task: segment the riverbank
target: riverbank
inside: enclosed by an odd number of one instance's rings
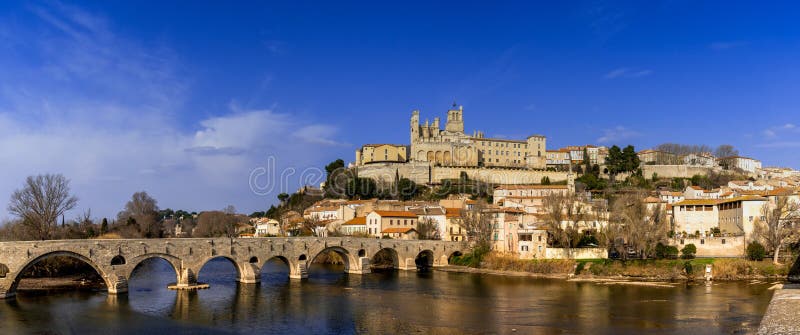
[[[16,289],[21,292],[40,292],[66,290],[77,290],[94,291],[106,289],[106,287],[102,280],[90,278],[82,275],[68,275],[70,276],[52,277],[28,278],[21,279]]]
[[[712,265],[711,277],[717,281],[736,281],[753,280],[770,282],[785,280],[790,268],[790,264],[775,265],[768,261],[750,261],[742,259],[713,259],[671,260],[634,260],[626,261],[602,259],[586,260],[524,260],[490,254],[483,257],[477,266],[450,266],[437,269],[450,272],[480,273],[497,275],[571,279],[593,280],[619,280],[639,282],[661,282],[704,281],[706,265]]]

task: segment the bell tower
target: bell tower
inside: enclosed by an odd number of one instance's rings
[[[410,143],[415,143],[419,137],[419,132],[420,128],[419,121],[419,110],[414,110],[413,109],[412,114],[410,121]]]
[[[452,107],[448,112],[447,116],[447,120],[445,130],[452,133],[457,133],[464,134],[463,111],[463,106],[458,106],[454,103]]]

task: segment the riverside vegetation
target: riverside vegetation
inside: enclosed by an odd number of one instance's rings
[[[487,270],[492,270],[551,276],[598,278],[621,278],[646,281],[687,281],[702,280],[704,276],[705,266],[710,263],[713,267],[713,279],[718,280],[781,279],[786,278],[792,265],[787,263],[776,265],[769,261],[723,258],[623,260],[599,259],[571,260],[564,259],[556,260],[525,260],[493,253],[477,251],[454,257],[451,261],[452,264]]]

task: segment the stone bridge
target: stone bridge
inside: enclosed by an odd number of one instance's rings
[[[335,252],[343,258],[345,271],[354,274],[370,273],[370,260],[380,252],[391,257],[393,268],[406,270],[447,265],[450,257],[464,252],[466,248],[465,242],[454,242],[423,240],[394,240],[363,238],[332,237],[328,238],[297,237],[293,238],[197,238],[173,239],[65,240],[0,242],[0,298],[13,297],[22,273],[37,262],[50,257],[61,256],[76,258],[92,266],[103,279],[110,294],[126,293],[128,289],[128,280],[138,264],[147,259],[162,258],[172,265],[176,274],[175,288],[186,289],[198,287],[197,276],[202,267],[210,260],[221,257],[229,260],[236,266],[239,283],[258,283],[260,279],[260,270],[269,260],[278,259],[288,265],[290,278],[307,278],[307,269],[317,256],[324,253]]]

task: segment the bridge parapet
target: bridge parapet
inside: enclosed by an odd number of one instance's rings
[[[176,272],[176,287],[192,287],[197,285],[197,276],[204,265],[212,259],[221,257],[230,260],[236,267],[239,281],[243,283],[256,283],[260,281],[260,270],[266,262],[274,258],[280,259],[288,265],[291,278],[304,278],[308,276],[307,269],[318,255],[328,252],[335,252],[344,259],[346,272],[355,274],[370,273],[370,259],[382,249],[391,249],[397,259],[395,267],[408,270],[423,266],[446,266],[448,258],[455,252],[463,252],[467,246],[462,242],[411,240],[384,240],[365,238],[335,237],[329,238],[296,237],[292,238],[223,238],[67,240],[0,242],[0,297],[14,296],[21,273],[40,260],[55,256],[65,256],[78,259],[92,266],[103,279],[110,294],[127,293],[129,279],[136,266],[149,258],[160,258],[166,260]],[[425,256],[424,264],[416,264],[419,256]]]

